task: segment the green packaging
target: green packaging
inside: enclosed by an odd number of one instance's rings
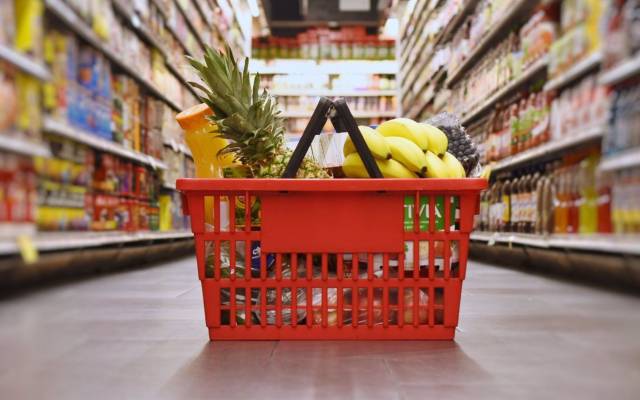
[[[404,225],[405,231],[413,231],[414,227],[414,212],[415,196],[406,196],[404,200]],[[420,196],[419,201],[420,206],[419,215],[420,231],[427,231],[429,226],[429,211],[428,213],[429,200],[429,196]],[[435,230],[444,230],[444,196],[435,196]],[[456,214],[458,207],[458,197],[452,197],[450,212],[450,228],[455,227]]]

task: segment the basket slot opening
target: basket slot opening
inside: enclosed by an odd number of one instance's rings
[[[429,267],[434,269],[434,276],[437,278],[442,278],[444,275],[444,259],[445,248],[447,244],[445,241],[435,240],[431,242],[433,242],[433,255],[430,254],[430,262]]]
[[[229,217],[229,231],[231,232],[235,232],[236,230],[236,196],[232,195],[231,194],[228,198],[229,212],[228,219]]]
[[[461,216],[460,207],[460,196],[450,196],[451,206],[451,215],[452,217],[451,230],[458,231],[460,230],[460,220]]]
[[[353,315],[352,305],[353,303],[353,294],[350,288],[342,288],[342,302],[343,304],[341,308],[343,318],[342,323],[343,325],[347,325],[351,323],[353,319],[352,317]]]
[[[449,243],[449,249],[448,256],[449,254],[449,259],[448,263],[450,271],[450,278],[460,278],[460,255],[459,257],[460,249],[460,241],[456,240],[450,240]]]
[[[257,230],[260,226],[260,204],[256,197],[247,192],[239,196],[230,196],[228,201],[230,205],[227,215],[230,220],[234,220],[230,227],[230,231],[243,231],[248,232],[252,230]]]
[[[435,325],[444,325],[444,306],[445,308],[444,299],[444,287],[435,287],[435,294],[433,302],[435,310]]]

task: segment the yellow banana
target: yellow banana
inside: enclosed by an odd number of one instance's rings
[[[464,168],[457,158],[447,151],[442,158],[441,158],[445,165],[446,165],[449,172],[449,178],[465,178],[466,174]]]
[[[425,157],[427,165],[427,171],[426,176],[429,178],[449,178],[449,173],[447,167],[444,163],[440,158],[430,151],[425,152]]]
[[[384,160],[391,158],[391,153],[388,145],[381,134],[375,130],[367,126],[359,126],[359,129],[372,155],[377,159]],[[352,141],[350,136],[348,136],[343,147],[343,152],[345,156],[352,153],[356,153],[357,151]]]
[[[418,123],[412,120],[405,118],[398,118],[386,121],[385,121],[375,129],[385,137],[393,136],[398,137],[403,137],[410,140],[416,144],[421,150],[426,151],[429,145],[428,140],[429,139],[424,129],[422,129]]]
[[[420,124],[423,130],[428,137],[429,146],[428,150],[432,152],[440,157],[442,157],[448,148],[448,139],[446,135],[443,131],[436,127],[425,123]]]
[[[416,178],[416,175],[402,165],[402,164],[392,159],[387,160],[375,160],[381,172],[385,178]],[[354,178],[369,178],[369,175],[361,159],[357,153],[352,153],[346,156],[342,167],[343,171],[347,177]]]
[[[393,159],[399,162],[413,172],[424,174],[427,169],[426,162],[423,151],[413,142],[403,137],[397,137],[391,136],[385,138],[385,139],[389,146]]]

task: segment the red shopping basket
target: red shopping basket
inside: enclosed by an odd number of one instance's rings
[[[487,186],[484,179],[338,179],[316,180],[277,179],[179,179],[177,185],[184,198],[184,212],[190,216],[195,239],[198,273],[202,284],[206,323],[211,340],[336,339],[453,339],[458,320],[462,281],[465,276],[470,231],[478,206],[479,192]],[[322,99],[301,139],[284,176],[293,176],[312,139],[330,114],[334,125],[344,124],[372,176],[381,176],[344,102]]]

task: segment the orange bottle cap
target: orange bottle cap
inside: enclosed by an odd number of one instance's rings
[[[179,124],[184,130],[197,129],[203,126],[209,122],[206,117],[213,114],[212,110],[206,104],[202,103],[191,107],[181,112],[176,116],[176,120]]]

